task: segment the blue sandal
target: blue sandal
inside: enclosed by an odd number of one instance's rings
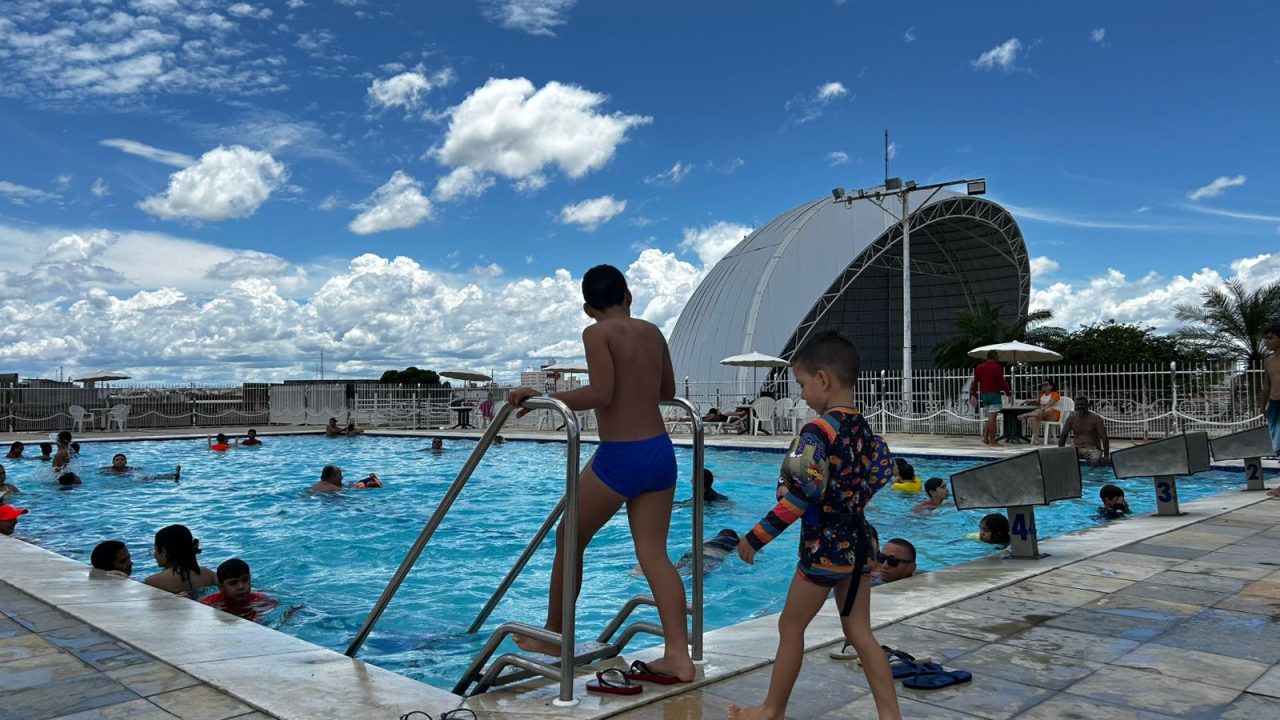
[[[973,674],[964,670],[947,670],[938,663],[920,663],[916,674],[904,680],[903,687],[920,690],[935,690],[970,682]]]

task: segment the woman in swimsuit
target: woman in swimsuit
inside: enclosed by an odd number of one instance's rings
[[[216,572],[199,566],[195,556],[201,552],[198,541],[192,535],[189,529],[182,525],[170,525],[157,532],[153,552],[155,560],[161,571],[146,578],[143,583],[174,593],[193,597],[201,589],[217,584]]]

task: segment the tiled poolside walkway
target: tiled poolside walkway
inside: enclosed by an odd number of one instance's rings
[[[1069,718],[1105,718],[1109,720],[1276,720],[1280,713],[1280,503],[1270,500],[1222,515],[885,627],[876,633],[881,643],[973,672],[973,682],[941,691],[912,691],[898,686],[904,718],[1059,720]],[[830,659],[826,648],[809,652],[788,713],[790,718],[875,718],[874,706],[861,673],[851,661]],[[688,720],[724,717],[729,703],[759,703],[767,687],[771,666],[767,666],[616,716],[625,720]]]

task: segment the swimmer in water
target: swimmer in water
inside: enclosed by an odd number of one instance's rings
[[[1131,512],[1125,498],[1124,490],[1113,484],[1106,484],[1100,490],[1100,498],[1103,504],[1099,511],[1099,515],[1105,519],[1114,519],[1123,517]]]
[[[67,487],[81,485],[82,481],[78,474],[71,472],[65,472],[58,476],[57,481],[60,486]]]
[[[102,571],[109,575],[126,578],[130,577],[133,566],[131,556],[125,544],[118,540],[109,540],[98,544],[91,553],[91,565],[96,570]]]
[[[5,456],[5,459],[21,459],[25,446],[23,442],[19,441],[14,441],[11,445],[10,449]]]
[[[53,447],[51,443],[47,442],[40,442],[39,446],[41,453],[38,459],[46,462],[51,461],[52,457]]]
[[[105,472],[110,472],[120,474],[131,472],[135,470],[135,468],[128,466],[127,457],[124,453],[118,453],[113,455],[111,465],[99,469]]]
[[[991,513],[984,516],[980,522],[978,535],[977,539],[981,542],[1005,546],[1010,544],[1011,540],[1009,520],[1005,515],[997,513]]]
[[[215,437],[211,438],[207,437],[208,447],[210,450],[217,451],[226,451],[232,448],[227,436],[225,433],[218,433]]]
[[[246,439],[238,443],[242,446],[262,446],[262,441],[257,438],[257,433],[256,429],[248,429]]]
[[[325,436],[330,438],[342,436],[342,429],[338,426],[336,417],[330,417],[324,431]]]
[[[913,507],[913,511],[920,512],[926,512],[934,510],[942,506],[949,496],[949,490],[945,482],[942,478],[934,477],[925,482],[924,488],[927,498],[919,502]]]

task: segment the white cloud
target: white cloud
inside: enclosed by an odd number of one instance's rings
[[[51,202],[61,200],[58,195],[5,180],[0,180],[0,196],[8,198],[12,204],[25,205],[28,201]]]
[[[514,181],[519,190],[533,192],[547,184],[546,172],[554,166],[569,177],[577,178],[604,167],[611,159],[631,128],[651,122],[649,117],[619,113],[605,114],[597,111],[608,97],[576,86],[550,82],[538,90],[525,78],[503,79],[494,78],[471,93],[463,102],[447,111],[449,126],[444,140],[429,152],[441,163],[452,168],[467,167],[478,176],[495,174]]]
[[[1185,208],[1194,212],[1229,218],[1271,223],[1276,222],[1280,222],[1280,216],[1274,215],[1218,209],[1197,205],[1184,205]]]
[[[751,233],[753,229],[747,226],[723,221],[719,221],[709,226],[683,229],[683,240],[678,247],[684,253],[692,251],[697,255],[702,265],[709,269]]]
[[[121,138],[102,139],[98,144],[108,147],[155,162],[181,168],[185,168],[195,164],[195,158],[185,154],[156,148],[137,141]]]
[[[887,147],[887,156],[890,160],[895,159],[898,151],[898,147],[895,141],[891,141]]]
[[[1019,53],[1023,47],[1019,39],[1015,37],[983,53],[977,58],[971,61],[972,66],[976,69],[988,70],[998,68],[1006,72],[1018,69],[1017,62]]]
[[[785,103],[784,108],[794,114],[792,119],[795,124],[803,124],[821,117],[828,105],[841,98],[852,97],[847,89],[841,82],[829,81],[818,86],[812,95],[803,95],[795,97]]]
[[[694,165],[677,161],[669,170],[644,178],[644,184],[669,185],[678,184],[694,170]]]
[[[314,55],[319,52],[332,43],[336,38],[333,32],[327,29],[321,28],[313,31],[304,32],[299,34],[295,42],[295,46]]]
[[[586,232],[592,232],[602,225],[624,211],[628,202],[624,200],[617,200],[610,195],[606,195],[596,198],[582,201],[578,203],[564,205],[559,214],[558,221],[563,224],[573,224],[577,225]]]
[[[205,153],[196,164],[171,174],[168,188],[165,193],[150,197],[138,203],[138,207],[147,213],[166,219],[186,219],[216,221],[250,216],[267,200],[272,192],[283,185],[288,176],[285,166],[266,152],[256,151],[238,145],[229,147],[218,147]]]
[[[1234,177],[1220,176],[1207,185],[1198,188],[1186,194],[1186,197],[1192,201],[1196,201],[1206,198],[1219,197],[1227,188],[1242,186],[1246,183],[1246,175],[1240,174]]]
[[[502,276],[505,271],[501,266],[496,263],[490,263],[487,265],[477,265],[472,268],[472,272],[481,275],[494,278]]]
[[[847,164],[849,162],[849,158],[848,154],[842,151],[833,151],[826,154],[826,160],[830,166],[835,166]]]
[[[68,174],[62,174],[54,177],[54,183],[60,191],[64,191],[70,187],[72,179],[72,175]]]
[[[1151,206],[1145,206],[1145,205],[1137,208],[1134,212],[1138,214],[1143,214],[1148,212],[1153,209]]]
[[[111,193],[108,184],[101,178],[96,178],[91,187],[91,192],[94,197],[100,198],[105,197]]]
[[[1029,262],[1031,275],[1034,280],[1057,272],[1060,264],[1056,261],[1044,256],[1032,257]]]
[[[573,8],[578,0],[482,0],[486,17],[498,23],[504,28],[522,31],[532,35],[547,36],[554,36],[554,29],[566,23],[565,15]]]
[[[422,106],[426,94],[433,88],[448,84],[454,77],[452,70],[446,67],[429,78],[423,66],[420,65],[411,71],[406,71],[385,79],[374,79],[367,91],[367,98],[370,105],[381,109],[398,107],[408,111],[414,110]]]
[[[495,180],[490,176],[481,175],[467,165],[455,169],[438,180],[433,193],[434,198],[442,202],[448,202],[480,196],[495,184]]]
[[[371,206],[355,218],[349,225],[349,229],[357,234],[366,235],[384,231],[414,227],[431,216],[433,209],[430,201],[422,192],[422,183],[398,169],[387,182],[376,190],[370,198]]]
[[[273,13],[268,7],[256,8],[248,3],[238,2],[228,7],[227,11],[232,15],[254,19],[265,20],[270,18]]]
[[[914,26],[911,26],[904,32],[903,37],[904,42],[909,44],[914,43],[917,38],[913,31],[914,31]]]
[[[1106,33],[1105,27],[1093,29],[1090,33],[1090,37],[1093,42],[1099,44],[1103,44],[1105,39]]]
[[[341,196],[336,193],[331,193],[321,200],[318,206],[319,210],[329,211],[335,209],[341,205]]]

